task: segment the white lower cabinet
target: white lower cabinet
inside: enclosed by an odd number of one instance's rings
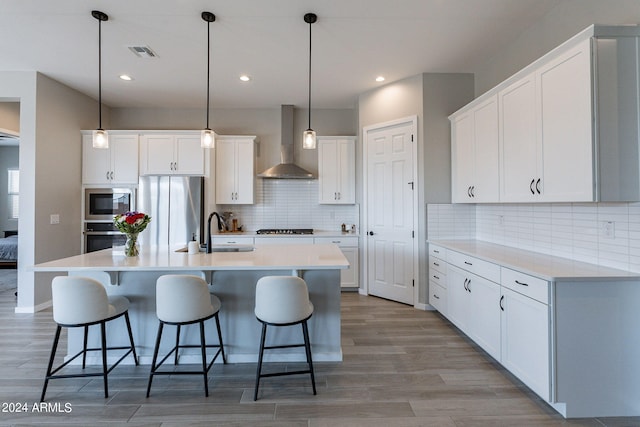
[[[507,369],[545,400],[549,400],[550,394],[549,331],[549,311],[547,305],[511,290],[503,286],[501,305],[502,309],[501,324],[502,344],[500,361]]]
[[[446,275],[446,290],[437,279],[430,277],[430,303],[471,339],[545,400],[550,400],[550,341],[549,282],[445,248],[447,256]],[[439,278],[443,269],[432,253],[430,259],[430,275]],[[441,303],[444,298],[446,306]]]
[[[229,235],[222,234],[224,235],[220,235],[212,236],[212,244],[227,244],[248,245],[254,245],[254,238],[246,236]]]
[[[346,237],[316,237],[313,243],[322,244],[332,243],[338,245],[350,264],[349,268],[341,270],[341,288],[357,288],[359,285],[358,273],[359,269],[359,260],[358,237],[352,236]]]
[[[459,328],[494,358],[500,360],[500,285],[450,264],[447,273],[447,317]]]

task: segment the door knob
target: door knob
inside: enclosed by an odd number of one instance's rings
[[[373,231],[369,231],[368,233],[371,237],[372,236],[375,234]]]

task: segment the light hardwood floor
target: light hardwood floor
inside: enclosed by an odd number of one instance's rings
[[[263,379],[259,401],[252,401],[256,364],[215,365],[210,374],[210,397],[204,398],[201,378],[188,376],[155,379],[151,398],[145,398],[149,366],[119,366],[110,375],[110,398],[104,399],[101,379],[72,379],[51,381],[46,402],[62,405],[60,411],[36,412],[32,406],[38,402],[54,329],[50,310],[32,314],[14,314],[15,298],[13,291],[0,294],[0,426],[26,425],[193,426],[305,426],[312,427],[359,426],[376,427],[407,426],[467,427],[476,426],[640,426],[640,418],[616,418],[565,420],[467,339],[438,313],[420,311],[404,305],[355,293],[344,293],[342,297],[342,340],[344,359],[343,363],[315,363],[318,395],[312,396],[308,375]],[[11,403],[26,404],[27,413],[5,412]]]

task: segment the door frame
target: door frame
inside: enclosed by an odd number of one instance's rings
[[[369,268],[368,245],[368,180],[368,136],[369,132],[388,127],[406,124],[410,125],[412,129],[413,141],[412,155],[413,159],[412,164],[414,180],[413,195],[413,223],[414,227],[413,246],[413,261],[412,261],[414,281],[413,292],[413,306],[417,307],[419,303],[420,278],[419,273],[419,239],[421,228],[421,224],[419,220],[419,195],[422,190],[422,184],[419,179],[418,170],[418,146],[419,142],[418,125],[418,115],[412,115],[406,117],[369,125],[362,128],[362,133],[363,145],[362,152],[363,186],[363,206],[361,211],[363,219],[361,228],[363,240],[362,241],[363,262],[362,273],[362,286],[359,291],[364,295],[369,295]]]

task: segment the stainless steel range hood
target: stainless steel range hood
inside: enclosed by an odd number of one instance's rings
[[[294,142],[293,127],[294,105],[281,105],[281,142],[280,146],[281,152],[281,163],[274,166],[257,175],[259,177],[273,179],[314,179],[313,174],[302,168],[294,163]]]

